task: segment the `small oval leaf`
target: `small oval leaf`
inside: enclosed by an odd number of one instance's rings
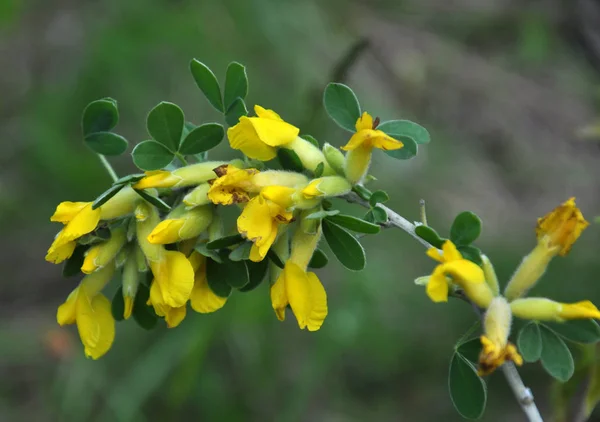
[[[464,258],[476,264],[481,266],[483,264],[483,260],[481,256],[481,250],[473,245],[465,245],[461,246],[458,246],[457,250],[459,251]]]
[[[481,417],[485,409],[487,398],[487,390],[484,381],[478,376],[474,365],[459,353],[454,353],[450,365],[448,382],[451,399],[455,408],[462,417],[470,419],[477,419]]]
[[[328,263],[329,260],[326,254],[320,249],[316,249],[313,254],[311,259],[308,265],[311,268],[317,269],[325,267]]]
[[[208,250],[213,250],[225,248],[241,243],[245,240],[242,235],[238,234],[233,235],[220,238],[207,243],[206,246]]]
[[[343,84],[337,83],[331,83],[326,86],[323,100],[325,109],[331,119],[341,127],[351,132],[355,132],[355,126],[357,121],[361,115],[360,103],[351,88]]]
[[[517,341],[518,349],[521,355],[526,362],[535,362],[540,359],[542,351],[542,341],[539,324],[535,322],[530,322],[521,329]]]
[[[123,137],[117,134],[110,132],[97,132],[88,134],[84,138],[84,142],[90,149],[99,154],[110,156],[117,156],[123,153],[127,150],[128,144],[127,140]]]
[[[149,289],[145,284],[141,283],[138,286],[138,290],[135,297],[132,315],[137,324],[141,327],[147,330],[151,330],[157,326],[158,318],[152,306],[146,305],[149,297]]]
[[[224,92],[224,105],[227,110],[233,102],[238,98],[245,99],[248,92],[248,80],[245,67],[236,61],[229,64],[226,73],[226,78]]]
[[[407,160],[415,157],[418,153],[418,146],[416,142],[410,138],[401,139],[395,138],[401,140],[404,144],[402,148],[394,150],[386,150],[385,153],[390,156],[396,159],[403,160]]]
[[[149,140],[140,143],[133,149],[132,154],[133,160],[135,165],[142,170],[146,171],[159,170],[169,165],[174,158],[174,154],[161,144],[155,141]]]
[[[365,251],[357,239],[351,234],[343,228],[334,223],[325,219],[323,222],[323,233],[332,251],[343,265],[347,268],[354,271],[360,271],[365,267],[366,263]]]
[[[438,233],[432,228],[428,226],[422,225],[418,225],[420,226],[415,227],[415,234],[432,245],[432,246],[441,250],[442,246],[446,239],[440,237]]]
[[[248,116],[248,110],[245,103],[243,99],[238,97],[233,102],[226,111],[225,116],[226,123],[230,126],[233,126],[237,124],[242,116]]]
[[[545,324],[562,337],[570,341],[577,343],[595,343],[600,341],[600,327],[597,322],[591,319],[586,320],[576,320],[566,321],[562,323],[554,322],[550,322]]]
[[[249,282],[243,287],[239,290],[242,292],[248,292],[254,289],[260,285],[265,278],[265,276],[268,270],[268,259],[264,259],[259,262],[246,261],[245,263],[248,269],[249,277]]]
[[[388,194],[385,191],[379,190],[372,193],[369,199],[369,204],[373,207],[377,205],[379,203],[383,203],[388,202],[389,198]]]
[[[114,295],[111,304],[111,311],[113,318],[117,321],[122,321],[124,318],[124,310],[125,306],[123,296],[122,290],[122,286],[119,286]]]
[[[551,330],[543,325],[539,325],[542,343],[541,360],[543,368],[553,377],[562,382],[568,381],[574,373],[574,362],[570,351],[562,339]]]
[[[216,77],[212,71],[204,64],[196,59],[193,59],[190,64],[190,69],[193,77],[196,83],[210,103],[216,110],[222,113],[225,111],[222,100],[220,87]]]
[[[282,168],[285,170],[297,172],[303,172],[304,168],[301,161],[296,152],[290,149],[284,148],[279,148],[277,151],[277,157]]]
[[[66,260],[64,264],[62,273],[65,278],[71,277],[77,275],[81,274],[81,266],[83,265],[85,253],[89,246],[78,244],[75,249],[72,255]]]
[[[231,293],[232,288],[227,279],[228,275],[226,263],[221,264],[211,259],[207,259],[206,275],[208,284],[211,290],[218,296],[227,298]]]
[[[329,216],[325,219],[338,225],[355,232],[370,234],[375,234],[379,233],[381,229],[379,225],[375,224],[353,216],[340,214],[336,214],[338,215]]]
[[[481,220],[477,215],[469,211],[464,211],[456,217],[452,225],[450,233],[450,238],[455,245],[459,246],[464,245],[468,245],[477,239],[481,233]]]
[[[104,192],[94,201],[92,205],[92,209],[96,209],[105,203],[119,192],[124,186],[125,185],[114,185]]]
[[[417,144],[425,144],[430,142],[430,135],[427,129],[416,123],[408,120],[394,120],[381,123],[376,129],[381,130],[390,136],[403,142],[408,138]]]
[[[151,110],[147,118],[147,128],[148,132],[153,139],[163,145],[171,151],[177,151],[181,139],[185,121],[184,114],[180,107],[172,103],[163,101]]]
[[[222,140],[225,134],[222,126],[216,123],[208,123],[197,127],[188,133],[180,145],[179,152],[185,155],[189,155],[198,154],[211,149],[218,145]]]
[[[82,118],[82,128],[84,137],[92,133],[109,131],[117,125],[119,117],[116,100],[110,98],[106,98],[90,102],[84,110]]]
[[[161,199],[148,193],[144,190],[141,190],[135,189],[135,192],[152,205],[156,207],[160,210],[164,212],[167,212],[171,210],[171,207]]]

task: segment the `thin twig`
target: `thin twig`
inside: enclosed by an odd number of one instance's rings
[[[523,411],[531,422],[544,422],[535,404],[532,392],[529,388],[525,386],[516,368],[512,362],[507,362],[501,368],[504,375],[517,400]],[[386,211],[389,221],[381,226],[386,227],[396,227],[406,232],[427,248],[431,248],[433,246],[419,237],[415,232],[415,225],[388,207],[378,203],[378,206],[382,208]],[[366,208],[370,208],[370,204],[352,192],[342,197],[348,202],[358,204]],[[469,303],[472,303],[465,297]]]
[[[114,182],[118,180],[118,176],[112,166],[105,157],[104,155],[98,154],[97,155],[107,172]]]

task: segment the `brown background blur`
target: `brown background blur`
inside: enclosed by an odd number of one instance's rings
[[[418,199],[427,200],[430,224],[445,235],[456,213],[471,209],[484,220],[484,232],[478,244],[492,259],[503,283],[534,244],[535,219],[572,195],[590,220],[600,213],[600,144],[589,127],[600,121],[600,1],[436,0],[306,1],[258,0],[192,1],[180,0],[32,1],[0,0],[0,230],[0,421],[154,421],[162,420],[255,421],[459,421],[447,393],[448,365],[455,341],[471,326],[474,316],[463,303],[432,304],[413,280],[434,268],[419,245],[402,232],[390,230],[362,239],[369,261],[362,273],[350,273],[334,260],[319,274],[329,294],[329,316],[319,333],[299,332],[293,317],[280,324],[272,312],[266,283],[253,293],[236,295],[215,315],[191,314],[177,330],[142,331],[131,321],[119,324],[114,348],[100,361],[85,360],[75,328],[58,328],[54,313],[77,281],[61,279],[61,268],[44,262],[45,251],[58,227],[48,221],[56,204],[64,200],[92,200],[111,183],[96,158],[81,142],[79,119],[85,104],[107,95],[118,100],[121,118],[116,130],[133,144],[145,139],[145,115],[161,99],[178,103],[192,122],[220,121],[189,75],[188,62],[195,57],[209,65],[222,82],[227,64],[234,59],[246,64],[250,80],[249,104],[260,103],[319,139],[340,147],[348,136],[324,115],[320,99],[326,83],[337,78],[353,87],[365,109],[383,119],[410,118],[429,128],[433,139],[414,160],[400,162],[378,153],[371,171],[391,196],[390,206],[411,220],[418,219]],[[600,305],[599,225],[591,225],[567,258],[557,259],[533,293],[567,301],[589,299]],[[499,373],[489,378],[489,399],[484,421],[525,420]],[[551,379],[535,364],[521,371],[546,416],[550,414]],[[135,170],[128,155],[112,160],[121,175]],[[232,157],[224,142],[212,156]]]

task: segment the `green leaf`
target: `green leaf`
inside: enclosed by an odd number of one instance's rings
[[[321,148],[320,145],[319,141],[314,137],[310,135],[304,134],[300,136],[302,137],[301,138],[309,142],[319,149]]]
[[[456,217],[452,225],[450,233],[450,238],[454,244],[458,246],[463,245],[468,245],[477,239],[481,233],[481,220],[477,215],[469,211],[464,211]]]
[[[430,142],[430,135],[425,128],[414,122],[407,120],[394,120],[381,123],[377,128],[392,137],[403,142],[409,139],[416,144],[425,144]]]
[[[388,194],[385,191],[379,190],[372,193],[370,198],[369,199],[369,204],[373,207],[374,207],[379,203],[383,203],[388,202],[389,198]]]
[[[179,152],[185,155],[189,155],[198,154],[211,149],[218,145],[222,140],[225,133],[223,128],[224,127],[216,123],[208,123],[197,127],[188,133],[180,145]]]
[[[529,322],[520,330],[517,342],[519,352],[526,362],[535,362],[541,358],[542,350],[542,341],[539,324],[535,322]]]
[[[249,259],[250,253],[253,243],[249,241],[246,241],[231,251],[228,258],[232,261],[241,261]]]
[[[145,200],[162,211],[167,212],[171,210],[171,208],[169,205],[159,198],[148,193],[144,190],[141,190],[135,189],[135,192],[139,195]]]
[[[67,259],[64,264],[62,273],[63,277],[67,278],[72,276],[79,275],[81,271],[81,266],[83,265],[85,252],[87,251],[88,247],[85,245],[80,245],[78,244],[70,258]]]
[[[208,250],[213,250],[225,248],[241,243],[245,240],[242,235],[238,234],[228,236],[218,239],[212,241],[207,243],[206,246]]]
[[[216,77],[212,71],[207,66],[196,59],[193,59],[190,64],[190,69],[193,77],[197,85],[202,91],[212,106],[221,113],[225,112],[221,95],[220,87]]]
[[[304,168],[301,161],[296,152],[290,149],[284,148],[279,148],[277,151],[277,157],[280,163],[281,167],[285,170],[299,172],[303,172]]]
[[[118,193],[124,186],[125,185],[114,185],[104,192],[98,197],[96,199],[93,203],[92,205],[92,209],[96,209],[105,203]]]
[[[226,277],[236,276],[232,270],[232,275],[228,273],[226,261],[222,264],[211,259],[207,259],[207,265],[206,272],[208,287],[218,296],[226,298],[231,294],[232,287],[228,282]],[[241,265],[245,267],[242,261]],[[248,276],[246,270],[246,277]]]
[[[567,321],[562,323],[554,322],[545,323],[548,327],[561,336],[566,339],[576,343],[595,343],[600,341],[600,327],[597,322],[591,319],[586,320],[575,320]]]
[[[114,128],[118,124],[119,116],[116,101],[110,98],[103,99],[94,101],[88,104],[84,110],[82,118],[82,128],[84,137],[93,133],[100,132],[107,132]]]
[[[352,189],[360,198],[366,201],[369,201],[372,194],[368,189],[361,185],[354,185]]]
[[[88,134],[84,138],[84,143],[93,151],[99,154],[110,156],[117,156],[123,153],[127,150],[128,144],[127,140],[121,136],[111,132],[96,132]]]
[[[390,156],[396,159],[402,160],[406,160],[414,158],[418,153],[418,147],[417,143],[413,140],[409,138],[402,139],[403,144],[404,144],[402,148],[394,150],[386,150],[385,153]]]
[[[78,243],[84,245],[89,245],[96,244],[109,239],[110,237],[110,230],[106,227],[101,227],[94,231],[83,236],[78,239]]]
[[[326,254],[320,249],[316,249],[313,254],[311,259],[308,265],[310,268],[314,268],[317,269],[325,267],[328,263],[329,260]]]
[[[303,218],[307,220],[316,219],[320,220],[326,217],[336,215],[340,213],[340,211],[335,209],[327,211],[323,210],[319,211],[309,214]]]
[[[225,118],[226,122],[229,126],[233,126],[237,124],[242,116],[248,116],[248,110],[245,103],[243,99],[238,97],[230,106],[227,110],[225,114]]]
[[[204,256],[208,258],[210,258],[218,262],[218,263],[222,263],[218,250],[209,250],[206,243],[198,243],[194,248],[197,252]]]
[[[438,233],[432,228],[428,226],[422,225],[418,225],[420,226],[415,227],[415,234],[432,245],[434,247],[441,249],[443,244],[446,239],[440,237]]]
[[[138,290],[135,297],[132,315],[137,324],[141,327],[147,330],[150,330],[156,327],[158,320],[153,308],[149,305],[147,303],[149,296],[149,289],[145,284],[141,283],[138,286]]]
[[[378,205],[374,206],[371,211],[373,215],[374,221],[374,222],[379,224],[383,224],[387,223],[388,219],[387,211],[383,208]]]
[[[226,109],[238,98],[245,99],[248,93],[248,80],[245,67],[239,63],[233,62],[229,64],[226,73],[226,79],[224,91],[224,104]]]
[[[350,215],[336,214],[338,215],[329,216],[325,219],[345,228],[355,232],[370,234],[375,234],[380,232],[380,226],[376,224],[371,223],[359,218]]]
[[[366,263],[366,259],[365,252],[362,246],[355,237],[343,228],[334,223],[325,219],[323,222],[323,233],[332,251],[343,265],[350,270],[359,271],[365,267]]]
[[[268,259],[264,259],[259,262],[246,261],[245,263],[247,267],[249,275],[249,282],[243,287],[239,290],[242,292],[247,292],[253,290],[261,284],[264,279],[268,269]]]
[[[284,268],[284,263],[273,249],[269,249],[266,256],[270,261],[278,267],[282,269]]]
[[[122,321],[124,318],[124,310],[125,306],[123,297],[122,286],[119,286],[114,295],[111,304],[111,311],[113,318],[117,321]]]
[[[469,245],[464,245],[462,246],[458,246],[457,250],[459,251],[464,258],[476,264],[481,266],[483,264],[483,260],[481,256],[481,250],[475,246]]]
[[[361,109],[357,98],[353,91],[346,85],[338,83],[331,83],[327,85],[324,94],[324,106],[326,111],[330,117],[335,122],[341,127],[351,132],[355,132],[355,126],[357,121],[361,115]]]
[[[482,348],[481,341],[479,337],[474,337],[460,343],[456,345],[456,351],[469,361],[473,363],[478,362],[480,352]]]
[[[171,151],[177,151],[181,139],[185,121],[183,111],[175,104],[163,101],[151,110],[147,118],[147,129],[152,138],[163,145]]]
[[[451,399],[455,408],[462,417],[469,419],[477,419],[481,417],[485,409],[487,398],[487,390],[484,381],[478,376],[474,365],[459,353],[454,353],[450,365],[448,382]]]
[[[169,165],[174,158],[174,154],[161,144],[152,140],[148,140],[140,143],[133,149],[132,154],[133,160],[135,165],[142,170],[146,171],[159,170]]]
[[[322,162],[320,162],[317,166],[314,171],[314,177],[317,178],[321,177],[324,171],[324,163]]]
[[[139,174],[131,174],[120,178],[114,182],[113,183],[114,186],[119,185],[125,185],[134,184],[145,177],[146,175],[142,173],[137,173]]]
[[[562,382],[566,382],[574,374],[574,362],[570,351],[562,339],[551,330],[543,325],[539,326],[541,336],[542,344],[541,360],[543,368],[553,377]]]

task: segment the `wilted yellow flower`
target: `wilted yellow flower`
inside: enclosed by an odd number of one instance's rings
[[[124,227],[119,227],[112,230],[110,238],[105,241],[93,246],[87,250],[81,270],[84,274],[89,274],[107,265],[113,261],[125,243],[126,241],[126,232]]]
[[[453,243],[448,239],[443,245],[441,254],[437,248],[430,248],[427,252],[428,256],[441,263],[434,270],[428,281],[426,291],[431,300],[435,302],[446,302],[448,298],[449,284],[448,276],[450,276],[452,282],[458,285],[462,288],[469,299],[482,308],[486,308],[493,298],[493,294],[490,288],[485,282],[485,278],[483,270],[476,264],[468,260],[464,259]]]
[[[247,203],[237,220],[237,224],[238,232],[248,239],[253,242],[250,254],[250,261],[258,262],[263,260],[277,236],[279,225],[289,223],[292,218],[292,213],[287,211],[272,201],[265,199],[262,195],[258,195]]]
[[[57,310],[57,321],[61,326],[76,323],[79,335],[84,346],[86,356],[97,359],[103,355],[110,349],[115,337],[115,322],[111,312],[111,302],[100,292],[113,276],[115,265],[111,263],[102,269],[84,277],[79,285],[68,297],[66,301]]]
[[[371,160],[371,156],[373,148],[385,150],[395,150],[403,147],[403,143],[391,137],[382,131],[375,128],[372,116],[365,112],[359,118],[356,123],[356,132],[342,149],[348,152],[346,156],[345,171],[346,177],[353,183],[358,183],[366,175]]]
[[[214,205],[207,205],[187,210],[184,203],[174,209],[168,216],[155,227],[148,237],[149,242],[155,244],[168,244],[196,237],[206,230],[213,218]]]
[[[486,312],[484,319],[484,335],[481,336],[482,350],[479,357],[479,367],[478,374],[481,376],[490,374],[497,368],[507,361],[512,361],[518,365],[522,365],[523,361],[515,346],[508,342],[512,320],[511,309],[505,298],[501,297],[496,297],[491,302]]]
[[[217,175],[216,179],[210,182],[211,184],[208,194],[208,198],[215,204],[230,205],[236,203],[241,203],[248,202],[250,198],[249,192],[254,191],[254,185],[252,182],[252,177],[259,172],[255,169],[240,169],[231,165],[224,165],[213,169],[214,173]]]
[[[570,304],[557,302],[546,298],[523,298],[512,301],[510,305],[513,314],[520,318],[544,321],[552,321],[563,322],[567,320],[578,319],[600,319],[600,312],[592,302],[588,301],[583,301]]]
[[[227,163],[219,161],[208,161],[182,167],[173,171],[159,170],[146,172],[146,176],[134,185],[134,189],[161,188],[179,188],[197,185],[208,181],[214,178],[214,174],[213,169]]]
[[[254,108],[256,117],[250,117],[244,116],[240,117],[238,124],[229,128],[227,134],[231,148],[241,150],[246,156],[263,161],[267,161],[276,157],[276,147],[289,143],[295,139],[299,133],[299,129],[291,124],[287,123],[276,113],[272,110],[266,109],[256,104]]]
[[[536,233],[539,242],[542,242],[552,249],[556,248],[558,254],[565,256],[583,231],[589,224],[585,219],[580,211],[576,206],[574,197],[572,197],[545,216],[538,219],[538,223],[536,229]]]

